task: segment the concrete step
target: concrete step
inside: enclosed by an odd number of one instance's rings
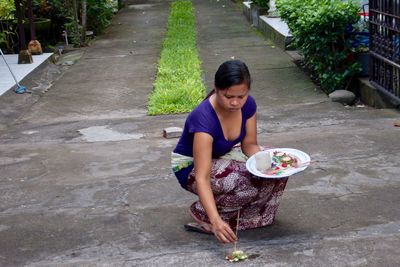
[[[292,36],[288,27],[287,24],[278,17],[273,17],[266,15],[260,14],[260,11],[250,5],[252,3],[248,1],[249,2],[243,2],[242,9],[243,14],[252,25],[258,29],[264,34],[266,38],[270,40],[278,47],[284,50],[290,50],[289,45],[292,39]]]
[[[287,24],[278,17],[259,16],[259,30],[265,35],[267,39],[271,40],[276,46],[284,50],[291,50],[290,46],[289,46],[292,40],[292,36],[288,27]]]

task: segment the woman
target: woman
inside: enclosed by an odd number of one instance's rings
[[[236,242],[237,238],[233,230],[236,226],[240,230],[264,226],[272,223],[279,204],[279,200],[286,184],[287,178],[275,180],[257,178],[246,170],[245,163],[247,158],[261,150],[257,142],[256,111],[256,104],[254,98],[249,95],[251,79],[247,66],[239,60],[232,60],[224,63],[219,67],[215,75],[214,90],[187,117],[182,135],[172,154],[172,165],[174,173],[183,188],[197,195],[200,199],[190,206],[190,213],[196,223],[184,225],[186,228],[207,233],[213,233],[221,243],[231,243]],[[238,225],[236,219],[240,211],[240,219]]]

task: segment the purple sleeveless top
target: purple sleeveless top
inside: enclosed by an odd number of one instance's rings
[[[209,100],[207,99],[200,103],[189,115],[186,120],[183,132],[176,147],[173,152],[183,155],[193,157],[193,145],[194,133],[199,132],[204,132],[209,134],[213,137],[212,152],[212,158],[218,158],[229,152],[233,146],[241,142],[246,134],[246,121],[254,115],[257,108],[256,103],[253,97],[249,95],[242,109],[242,122],[240,135],[237,139],[230,141],[225,139],[221,125],[216,113]],[[180,183],[186,190],[187,179],[190,172],[193,168],[193,165],[188,167],[175,173]]]

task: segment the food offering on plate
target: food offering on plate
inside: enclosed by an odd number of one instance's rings
[[[294,156],[288,153],[277,151],[273,151],[272,158],[270,153],[260,153],[255,155],[256,169],[261,172],[266,174],[271,175],[277,174],[278,175],[283,173],[285,169],[298,167],[299,160]]]
[[[246,260],[248,257],[243,251],[239,250],[235,250],[229,255],[225,257],[227,258],[224,258],[230,262],[237,262]]]
[[[287,177],[302,171],[306,169],[312,161],[307,153],[296,149],[288,148],[277,148],[273,149],[270,149],[258,152],[249,158],[246,163],[246,168],[253,174],[259,177],[277,179]]]
[[[293,168],[297,168],[299,165],[299,159],[295,157],[295,156],[288,153],[278,151],[274,151],[273,154],[272,158],[272,162],[273,162],[270,169],[265,172],[267,174],[274,174],[278,175],[283,173],[286,169]]]

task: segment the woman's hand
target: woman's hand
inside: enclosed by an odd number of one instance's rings
[[[212,230],[212,231],[218,240],[223,243],[234,243],[238,240],[235,234],[228,224],[220,218],[211,224]]]

